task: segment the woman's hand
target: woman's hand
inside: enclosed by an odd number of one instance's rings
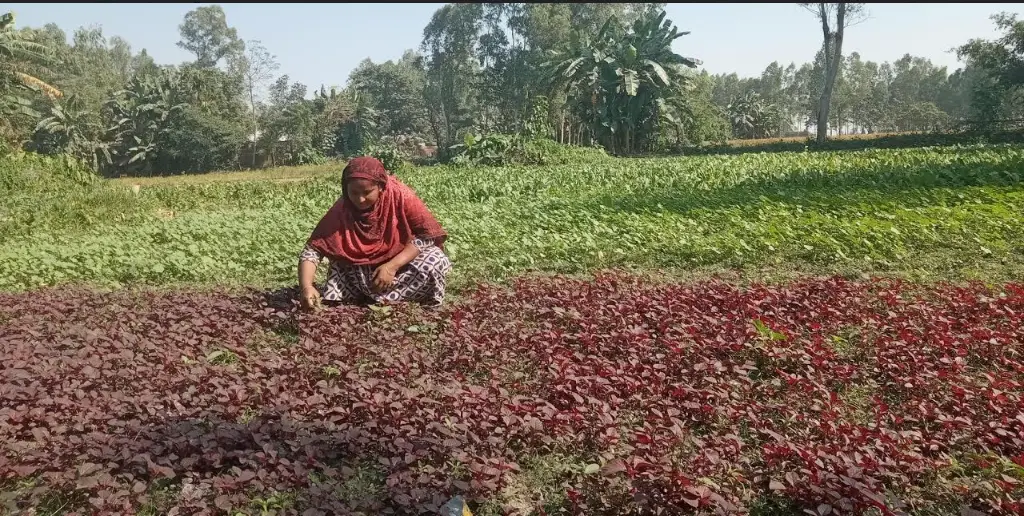
[[[394,283],[396,271],[395,267],[389,263],[385,263],[376,269],[373,274],[373,288],[375,292],[383,292],[389,289]]]
[[[318,290],[315,286],[307,286],[302,289],[301,301],[304,307],[315,311],[316,310],[322,307],[320,294]]]
[[[410,241],[399,254],[386,263],[380,266],[374,271],[372,287],[375,293],[379,293],[390,289],[394,282],[396,273],[417,257],[420,251],[413,241]]]

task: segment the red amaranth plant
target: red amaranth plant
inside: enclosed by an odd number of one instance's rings
[[[990,514],[1018,514],[1024,497],[1024,285],[915,287],[895,281],[808,280],[785,286],[738,287],[719,282],[656,286],[628,276],[608,274],[589,282],[556,278],[523,280],[508,289],[485,286],[460,305],[429,314],[407,306],[372,311],[340,307],[313,314],[298,312],[293,292],[233,294],[109,294],[60,290],[0,296],[0,479],[35,479],[41,487],[7,503],[38,504],[52,491],[81,493],[79,512],[128,512],[160,502],[180,512],[229,510],[288,493],[285,513],[432,512],[454,494],[503,503],[507,512],[554,504],[576,514],[617,514],[629,507],[645,513],[745,513],[774,503],[815,514],[858,514],[872,506],[887,514],[965,506]],[[177,486],[170,501],[157,499],[158,486]],[[544,460],[551,475],[536,482]]]

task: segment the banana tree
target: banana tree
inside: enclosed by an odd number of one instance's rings
[[[346,155],[357,155],[363,152],[377,141],[379,137],[379,113],[373,108],[366,95],[360,93],[354,88],[347,92],[347,97],[350,115],[341,123],[338,133],[341,140],[341,152]]]
[[[355,111],[348,96],[342,94],[332,87],[329,93],[323,85],[319,92],[314,92],[312,104],[313,122],[311,145],[325,156],[332,156],[339,153],[338,142],[343,141],[340,134],[344,128],[344,124],[355,117]]]
[[[727,107],[728,116],[733,128],[734,135],[740,138],[763,138],[773,136],[777,131],[780,124],[781,116],[776,106],[768,102],[757,93],[750,91],[732,101]]]
[[[23,116],[35,119],[42,115],[33,107],[32,97],[28,94],[33,90],[41,92],[46,98],[55,99],[62,97],[62,92],[39,78],[24,72],[24,65],[29,64],[45,67],[51,60],[48,49],[43,45],[30,40],[25,35],[14,30],[15,17],[13,13],[0,14],[0,121],[7,125],[14,116]]]
[[[569,123],[570,127],[580,124],[589,130],[591,137],[598,137],[597,129],[601,125],[602,117],[597,114],[605,112],[606,93],[600,77],[607,61],[614,62],[614,58],[608,55],[607,49],[613,26],[613,20],[609,19],[592,39],[588,34],[572,33],[567,49],[550,51],[550,60],[543,63],[541,67],[545,70],[551,91],[565,92],[570,105],[570,112],[575,121]]]
[[[48,116],[44,118],[36,125],[33,143],[37,151],[49,153],[65,153],[70,154],[92,164],[94,170],[99,170],[100,166],[99,157],[103,155],[106,164],[112,164],[112,159],[107,144],[98,140],[100,128],[93,120],[79,96],[72,94],[61,103],[53,105]]]
[[[700,64],[699,60],[682,56],[672,51],[671,45],[674,40],[690,33],[679,31],[662,11],[641,16],[630,28],[624,28],[615,16],[609,18],[594,38],[576,35],[566,50],[552,52],[552,59],[545,64],[552,85],[577,99],[589,99],[589,114],[578,114],[592,121],[592,131],[610,152],[630,153],[647,144],[656,136],[663,99],[672,94],[671,85],[684,79],[681,67],[694,68]]]
[[[148,174],[152,173],[153,164],[159,154],[161,138],[167,135],[175,118],[184,111],[186,104],[180,102],[174,78],[169,76],[165,72],[153,77],[134,77],[124,90],[117,92],[107,105],[112,115],[112,124],[108,129],[112,136],[114,153],[117,157],[116,166],[130,171],[143,171]]]
[[[6,13],[0,17],[0,87],[16,84],[40,90],[47,96],[51,98],[58,98],[63,95],[59,90],[40,79],[21,71],[20,64],[31,63],[44,66],[51,63],[51,58],[48,47],[30,40],[22,34],[14,30],[15,13]]]

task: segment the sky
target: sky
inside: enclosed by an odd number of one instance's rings
[[[406,49],[419,49],[424,28],[435,10],[444,4],[392,4],[301,3],[273,4],[221,3],[229,25],[235,27],[243,40],[259,40],[280,62],[279,72],[315,90],[322,86],[344,86],[351,71],[366,57],[378,62],[399,58]],[[679,54],[700,59],[710,73],[736,73],[742,76],[758,76],[773,60],[785,64],[810,62],[821,45],[821,27],[812,14],[791,3],[737,4],[676,4],[667,4],[667,17],[688,34],[674,41],[673,48]],[[843,53],[858,52],[864,60],[891,62],[907,54],[924,57],[952,72],[960,65],[951,49],[974,38],[994,39],[999,36],[989,16],[1002,11],[1024,14],[1024,3],[971,3],[895,4],[867,3],[868,19],[846,30]],[[176,64],[194,58],[175,44],[180,40],[178,27],[186,13],[201,3],[95,3],[91,4],[17,3],[0,6],[0,11],[15,11],[17,27],[38,27],[54,22],[70,36],[78,26],[102,26],[104,35],[124,37],[136,52],[144,48],[160,64]]]

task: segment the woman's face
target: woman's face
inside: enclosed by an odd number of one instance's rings
[[[356,207],[359,211],[366,211],[372,208],[377,201],[381,192],[380,186],[374,182],[362,179],[355,179],[348,182],[347,193],[349,199]]]

